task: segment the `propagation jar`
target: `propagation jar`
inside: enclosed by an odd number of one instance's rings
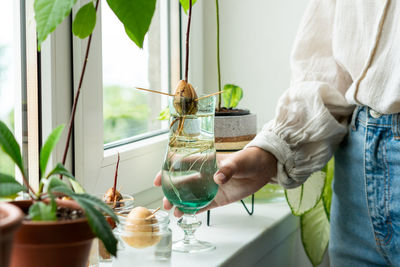
[[[138,218],[132,219],[127,217],[128,213],[118,215],[120,222],[114,232],[124,244],[125,250],[119,254],[117,259],[119,266],[124,266],[125,261],[136,266],[156,266],[170,259],[171,255],[172,241],[172,232],[169,228],[169,217],[167,212],[159,210],[155,213],[153,217],[149,219]]]

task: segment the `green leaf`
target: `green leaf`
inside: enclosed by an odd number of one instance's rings
[[[76,179],[75,178],[62,164],[63,163],[58,163],[55,167],[47,176],[48,177],[50,177],[54,175],[60,175],[65,176],[72,179]]]
[[[96,23],[96,10],[94,5],[92,1],[91,1],[79,9],[77,13],[73,22],[72,29],[73,34],[82,39],[83,39],[89,36],[93,31],[95,27]]]
[[[32,221],[57,221],[56,210],[56,204],[54,200],[52,199],[49,204],[45,204],[44,202],[39,201],[30,206],[29,211],[29,217],[30,215]]]
[[[322,197],[323,202],[325,211],[329,221],[330,219],[330,212],[332,196],[332,184],[334,176],[334,158],[333,158],[327,163],[326,167],[326,171],[327,177],[326,175],[326,180],[323,192]]]
[[[94,207],[98,208],[99,210],[113,218],[113,220],[117,222],[119,221],[118,218],[112,209],[105,203],[101,200],[94,196],[87,194],[75,194],[70,197],[82,199],[93,206]]]
[[[86,217],[93,232],[104,244],[108,252],[115,256],[117,251],[117,240],[114,236],[111,228],[109,224],[106,220],[103,214],[92,205],[92,203],[85,198],[77,197],[82,195],[74,194],[72,197],[78,202],[80,206],[84,209]]]
[[[313,208],[317,205],[321,198],[325,183],[326,173],[322,171],[319,171],[314,173],[308,178],[304,184],[298,187],[293,189],[289,189],[285,190],[285,196],[293,214],[299,216],[304,214]]]
[[[45,173],[48,161],[51,154],[54,148],[58,142],[62,134],[64,127],[64,125],[60,125],[55,129],[53,131],[48,137],[40,152],[40,169],[42,176],[45,176]]]
[[[1,173],[0,174],[0,197],[3,198],[12,198],[18,193],[26,190],[26,188],[16,181],[15,178],[7,174]]]
[[[162,110],[159,114],[158,118],[157,119],[161,121],[165,120],[169,120],[170,118],[170,114],[169,107],[166,107],[166,108]]]
[[[84,189],[76,180],[69,178],[69,181],[71,184],[74,192],[79,194],[80,193],[85,193],[85,190]]]
[[[125,27],[125,31],[128,37],[134,42],[135,42],[135,45],[136,43],[138,47],[143,48],[143,43],[144,39],[143,38],[141,46],[140,44],[140,40],[138,39],[137,38],[135,34],[133,34],[125,25],[124,29]]]
[[[224,87],[222,95],[224,100],[224,104],[226,108],[236,108],[243,96],[243,92],[242,88],[233,84],[226,84]]]
[[[190,3],[190,1],[188,0],[180,0],[180,3],[185,13],[187,14],[189,9]],[[197,0],[192,0],[192,6],[194,6],[194,4],[195,4]]]
[[[64,187],[68,189],[69,189],[67,184],[57,177],[51,177],[48,183],[46,192],[52,192],[53,188]]]
[[[3,150],[13,161],[18,167],[23,175],[25,176],[25,174],[23,162],[20,150],[20,148],[14,136],[7,126],[1,120],[0,122],[0,146]]]
[[[107,0],[107,2],[110,7],[119,19],[124,25],[127,33],[131,40],[135,42],[138,47],[143,48],[143,44],[145,36],[150,26],[153,15],[155,11],[156,5],[156,0]]]
[[[74,192],[70,189],[68,187],[62,186],[56,186],[58,187],[54,187],[49,190],[50,193],[56,193],[56,192],[64,194],[67,196],[73,197],[71,196],[74,195]]]
[[[41,47],[41,43],[45,40],[50,33],[54,31],[59,24],[70,14],[72,8],[76,1],[77,0],[35,0],[34,5],[35,17],[36,23],[36,27],[38,43],[38,50],[40,51]]]
[[[317,266],[322,263],[323,258],[328,246],[329,241],[330,227],[329,221],[327,217],[321,199],[318,203],[316,207],[311,210],[307,213],[303,214],[300,218],[301,230],[301,236],[304,249],[313,266]]]

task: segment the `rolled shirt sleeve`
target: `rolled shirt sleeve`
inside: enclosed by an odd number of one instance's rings
[[[348,104],[344,96],[352,81],[350,76],[335,59],[332,50],[332,39],[335,16],[335,0],[312,0],[302,20],[296,39],[291,58],[292,79],[290,87],[279,100],[275,118],[264,126],[261,132],[246,147],[257,146],[273,154],[278,159],[278,173],[276,179],[279,184],[286,188],[296,187],[303,183],[312,173],[323,168],[333,154],[335,149],[347,132],[348,118],[355,106]]]

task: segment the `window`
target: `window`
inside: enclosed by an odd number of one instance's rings
[[[13,131],[17,141],[20,145],[25,167],[25,171],[28,175],[30,185],[34,188],[38,188],[39,182],[39,160],[38,162],[40,141],[39,119],[40,115],[39,102],[38,65],[36,45],[36,37],[35,24],[33,18],[33,0],[20,0],[16,1],[0,1],[0,23],[8,27],[1,27],[0,42],[0,120],[6,123],[11,130]],[[16,179],[22,182],[22,177],[8,157],[0,149],[0,171],[7,174],[15,175]]]
[[[15,62],[13,59],[16,52],[16,38],[15,33],[19,33],[19,29],[15,29],[15,23],[11,23],[11,27],[2,27],[2,32],[0,36],[0,120],[6,123],[9,128],[14,129],[14,118],[15,88],[17,87],[15,83],[16,79],[16,69]],[[15,21],[14,1],[0,1],[0,21],[1,25],[10,25],[10,21]],[[6,156],[4,152],[0,150],[0,164],[2,172],[14,175],[14,165],[10,159]]]
[[[24,1],[0,1],[0,21],[1,25],[7,25],[7,27],[2,27],[0,37],[0,120],[4,122],[14,133],[17,140],[22,146],[22,153],[25,159],[25,164],[27,164],[27,141],[26,118],[27,108],[26,101],[25,62],[24,54],[25,44],[25,8]],[[15,166],[9,158],[1,149],[0,152],[0,171],[12,175],[16,175],[16,178],[21,181],[20,173],[15,171]]]
[[[121,156],[118,185],[122,187],[124,192],[135,194],[136,201],[141,204],[140,197],[151,199],[151,195],[160,189],[153,188],[152,179],[161,167],[167,142],[168,123],[157,120],[159,112],[167,106],[167,97],[140,91],[133,88],[139,87],[167,92],[171,90],[171,85],[175,86],[180,78],[180,45],[179,0],[157,1],[157,8],[142,50],[138,48],[126,35],[123,26],[109,8],[106,1],[102,0],[100,4],[85,76],[75,120],[75,161],[75,175],[85,189],[92,193],[104,193],[112,184],[118,152]],[[73,74],[75,91],[78,83],[88,40],[83,40],[73,37]]]
[[[102,21],[103,97],[104,137],[105,148],[111,147],[157,134],[167,129],[167,123],[156,119],[162,108],[167,106],[166,99],[157,94],[137,90],[135,87],[156,89],[165,92],[169,92],[168,42],[168,34],[162,34],[163,30],[168,32],[168,28],[162,25],[165,21],[164,17],[168,11],[158,2],[151,26],[147,35],[142,49],[138,48],[126,34],[123,26],[104,0],[103,0],[101,13]]]

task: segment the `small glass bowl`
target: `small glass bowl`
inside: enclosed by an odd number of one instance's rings
[[[113,209],[116,214],[128,210],[130,211],[134,206],[134,197],[128,194],[121,194],[123,198],[122,200],[114,202],[105,202],[104,199],[103,195],[99,195],[98,197],[106,203],[109,207]]]
[[[147,219],[136,219],[132,220],[127,218],[127,213],[122,213],[118,215],[119,223],[114,232],[124,244],[126,249],[125,252],[128,256],[130,258],[134,259],[135,264],[146,264],[146,266],[157,261],[169,260],[171,256],[172,246],[172,231],[168,228],[170,220],[167,212],[159,210],[155,213],[153,218]],[[149,211],[154,212],[154,209]]]

